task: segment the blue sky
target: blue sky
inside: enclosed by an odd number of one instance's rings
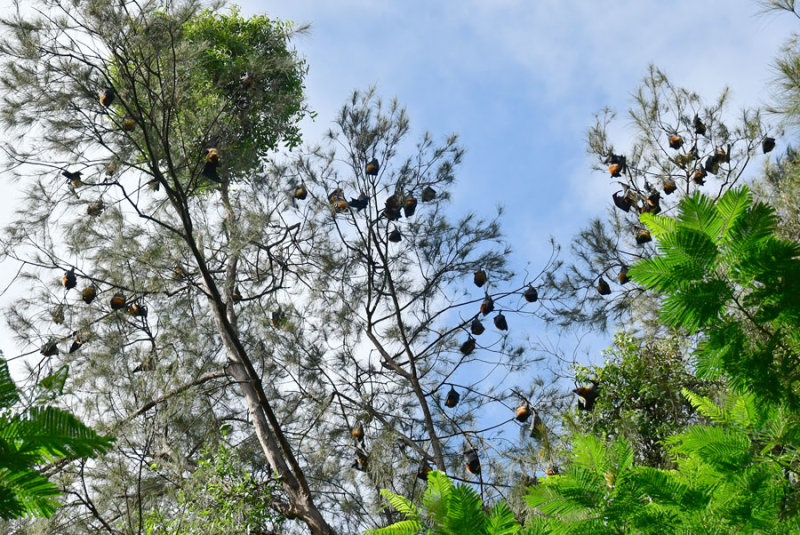
[[[385,98],[397,97],[409,110],[415,137],[428,130],[437,137],[457,132],[468,152],[458,174],[459,186],[452,194],[454,214],[472,210],[489,215],[497,205],[505,206],[504,226],[515,250],[515,264],[522,269],[528,260],[536,271],[546,259],[550,234],[566,242],[590,217],[606,210],[611,189],[604,173],[592,172],[585,148],[585,133],[595,114],[606,105],[624,114],[633,93],[651,62],[668,72],[674,82],[713,100],[726,84],[733,89],[733,109],[770,102],[773,59],[799,24],[788,14],[758,14],[763,8],[754,0],[622,0],[603,2],[592,0],[447,0],[438,2],[371,0],[277,0],[240,2],[243,11],[311,24],[310,32],[297,38],[294,44],[308,62],[307,97],[318,118],[304,125],[305,139],[314,143],[331,124],[336,111],[353,90],[375,85]],[[625,146],[625,120],[621,119],[614,144]],[[13,196],[5,195],[0,201],[3,216],[8,217]],[[603,348],[605,338],[592,343]],[[5,335],[7,354],[11,336]]]
[[[651,63],[664,70],[675,84],[696,91],[706,100],[714,100],[725,86],[732,88],[732,110],[769,103],[772,96],[773,61],[785,41],[800,27],[790,14],[763,13],[763,6],[754,0],[597,1],[521,0],[405,1],[401,2],[358,0],[279,0],[240,3],[245,13],[264,12],[273,17],[311,24],[311,31],[294,42],[310,66],[307,82],[308,103],[318,114],[316,121],[305,125],[305,140],[314,143],[331,124],[336,111],[355,88],[363,89],[375,84],[383,97],[396,97],[407,107],[416,135],[428,129],[435,137],[458,132],[467,151],[453,196],[454,214],[472,210],[489,215],[497,205],[504,205],[505,230],[515,248],[515,264],[522,269],[528,261],[536,272],[545,263],[550,234],[565,242],[587,221],[607,209],[612,189],[605,174],[592,171],[584,140],[595,113],[607,105],[620,113],[612,142],[623,148],[626,144],[627,110],[633,94]],[[585,339],[592,354],[606,345],[611,335]],[[556,336],[539,330],[533,336]]]

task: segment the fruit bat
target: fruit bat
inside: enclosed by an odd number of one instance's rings
[[[148,311],[146,306],[141,305],[137,303],[132,303],[127,307],[126,312],[127,315],[135,317],[147,317]]]
[[[483,315],[486,316],[494,310],[494,305],[493,300],[488,294],[481,304],[480,310]]]
[[[349,203],[350,207],[351,207],[357,211],[364,209],[368,206],[369,197],[365,193],[361,193],[357,199],[350,199]]]
[[[356,457],[354,463],[350,466],[361,472],[365,472],[367,467],[367,454],[362,450],[356,447]]]
[[[536,288],[531,285],[526,290],[523,295],[524,299],[528,302],[532,303],[538,301],[538,292]]]
[[[505,317],[500,311],[494,318],[494,324],[497,329],[504,331],[508,331],[508,325]]]
[[[775,139],[771,137],[765,137],[763,141],[762,142],[762,150],[764,154],[771,152],[775,147],[776,145]]]
[[[280,328],[285,324],[287,320],[286,315],[283,311],[281,307],[277,307],[279,308],[271,313],[271,319],[273,327]]]
[[[44,356],[48,357],[58,355],[59,353],[56,341],[52,340],[44,344],[40,350],[40,353]]]
[[[367,164],[365,170],[366,174],[370,176],[377,176],[379,169],[379,164],[377,159],[373,157]]]
[[[485,328],[478,318],[476,318],[472,321],[471,326],[471,333],[475,335],[479,335],[483,333],[485,330]]]
[[[623,285],[630,281],[628,274],[627,276],[628,271],[628,267],[627,266],[623,266],[620,270],[617,277],[619,283]]]
[[[341,213],[347,211],[349,208],[349,204],[344,198],[340,198],[335,201],[334,205],[334,209],[337,213]]]
[[[103,212],[104,208],[104,204],[102,200],[98,200],[93,202],[87,206],[87,215],[94,217],[99,216]]]
[[[698,115],[695,115],[693,121],[693,125],[696,133],[700,135],[705,135],[706,133],[706,126],[700,119]]]
[[[207,148],[206,160],[202,172],[202,176],[216,182],[222,182],[217,172],[217,168],[219,163],[219,154],[216,148],[210,147],[212,148]]]
[[[683,143],[682,137],[676,134],[672,135],[669,139],[669,144],[670,148],[674,149],[678,149],[682,147]]]
[[[701,167],[694,172],[693,178],[693,182],[698,185],[702,185],[706,182],[704,180],[707,175],[705,168]],[[718,164],[717,167],[718,169]]]
[[[83,289],[81,293],[82,299],[86,304],[90,304],[95,299],[97,294],[97,290],[94,285],[90,285]]]
[[[64,287],[68,290],[74,288],[77,284],[77,278],[74,271],[74,267],[73,267],[63,275],[62,279],[62,283]]]
[[[383,216],[387,218],[389,221],[393,221],[399,219],[401,215],[400,209],[392,209],[386,206],[383,211]]]
[[[451,384],[451,388],[448,393],[445,399],[445,403],[444,403],[446,407],[451,408],[455,407],[458,403],[460,399],[460,395]]]
[[[79,171],[71,172],[63,169],[62,174],[73,187],[73,188],[77,188],[83,185],[81,178],[83,172]]]
[[[412,197],[408,197],[405,202],[404,209],[404,213],[405,217],[410,217],[414,215],[417,205],[416,199]]]
[[[133,118],[129,117],[125,117],[123,120],[122,128],[124,132],[125,131],[129,132],[134,130],[136,124]]]
[[[427,482],[428,474],[433,470],[429,463],[423,462],[419,467],[417,473],[417,478]]]
[[[597,284],[597,289],[600,295],[607,295],[611,293],[610,287],[609,286],[607,282],[601,277],[600,277]]]
[[[592,411],[595,401],[599,395],[598,390],[598,383],[592,380],[590,386],[582,386],[575,388],[572,392],[578,395],[581,399],[578,400],[578,409],[586,411]]]
[[[119,310],[125,307],[126,303],[126,297],[121,293],[115,293],[113,297],[111,298],[110,303],[112,310]]]
[[[635,239],[637,244],[642,245],[652,240],[649,230],[645,229],[640,229],[636,232]]]
[[[629,196],[625,195],[626,196],[619,195],[619,192],[617,192],[612,194],[613,201],[617,208],[618,208],[624,212],[628,212],[631,206],[632,202]]]
[[[253,89],[255,81],[253,76],[249,72],[245,72],[240,78],[240,82],[243,87],[247,89]]]
[[[475,285],[480,288],[487,282],[487,273],[482,269],[480,269],[474,273],[474,278],[473,280]]]
[[[608,157],[604,162],[609,164],[608,170],[612,177],[619,177],[623,173],[627,172],[627,167],[626,160],[625,156],[618,155],[611,153]]]
[[[476,449],[471,449],[464,452],[464,461],[468,472],[474,475],[480,475],[481,471],[480,461]]]
[[[677,188],[677,186],[674,180],[668,179],[670,180],[665,181],[664,185],[663,186],[663,190],[666,195],[671,195]]]
[[[351,429],[351,436],[355,439],[360,439],[363,443],[363,441],[365,434],[362,423],[357,423],[359,424],[355,427]]]
[[[391,242],[396,243],[400,242],[402,238],[400,231],[396,229],[389,233],[389,234],[387,239]]]
[[[101,105],[105,107],[109,107],[113,102],[115,98],[116,94],[116,90],[111,86],[105,88],[100,92],[99,97],[99,101]]]
[[[559,475],[559,470],[558,466],[554,465],[550,465],[545,471],[545,475],[550,476]]]
[[[528,402],[524,400],[520,400],[519,404],[515,410],[515,419],[520,422],[526,422],[530,416],[531,411]]]
[[[704,167],[704,171],[715,175],[719,172],[720,160],[716,154],[708,157],[706,160]],[[695,176],[696,177],[699,171],[695,173]],[[698,180],[695,178],[695,183]],[[700,178],[702,179],[702,175]]]
[[[476,344],[475,339],[470,336],[460,347],[460,352],[465,356],[469,355],[475,350]]]
[[[530,437],[536,440],[541,441],[544,437],[544,422],[534,409],[533,414],[534,416],[530,426]]]
[[[235,286],[233,290],[231,296],[234,303],[237,303],[242,301],[243,297],[238,288],[238,286]]]
[[[344,200],[344,194],[342,189],[340,188],[336,188],[328,194],[328,199],[330,203],[335,204],[337,200]]]
[[[426,186],[422,192],[421,198],[422,202],[429,202],[435,199],[437,194],[435,190],[429,186]]]
[[[656,191],[651,191],[648,196],[645,203],[647,206],[650,213],[656,214],[661,211],[660,204],[660,194]]]
[[[86,341],[77,331],[73,333],[73,342],[69,350],[70,354],[78,350]]]
[[[295,188],[294,193],[294,198],[298,200],[305,200],[307,197],[307,190],[304,185],[300,185]]]

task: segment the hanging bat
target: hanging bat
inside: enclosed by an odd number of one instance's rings
[[[379,169],[379,164],[377,159],[373,157],[367,164],[365,170],[366,174],[370,176],[377,176]]]
[[[600,277],[597,284],[597,289],[599,293],[599,294],[604,296],[610,294],[611,292],[610,288],[607,282],[601,277]]]
[[[445,403],[444,403],[446,407],[451,408],[455,407],[458,403],[460,399],[460,395],[451,384],[451,388],[447,395],[445,399]]]
[[[473,280],[475,285],[480,288],[487,282],[487,274],[483,269],[479,269],[479,270],[475,272]]]
[[[429,202],[435,199],[437,194],[435,190],[429,186],[426,186],[422,192],[421,198],[422,202]]]
[[[486,316],[494,310],[494,306],[493,299],[487,295],[481,304],[480,310],[483,315]]]
[[[696,113],[693,120],[693,124],[696,134],[702,135],[706,135],[706,125],[702,122]]]
[[[93,202],[87,206],[87,215],[94,217],[99,216],[103,212],[104,208],[104,204],[102,200],[98,200]]]
[[[515,419],[520,422],[526,422],[530,416],[531,411],[529,403],[525,400],[520,400],[519,404],[515,410]]]
[[[675,149],[677,150],[683,146],[683,141],[680,135],[674,134],[676,135],[672,135],[669,139],[669,144],[670,148]]]
[[[62,175],[67,178],[67,182],[71,184],[73,188],[77,188],[83,185],[81,178],[83,172],[79,171],[71,172],[66,170],[62,170]]]
[[[99,96],[99,100],[100,104],[104,107],[109,107],[113,102],[115,98],[116,94],[116,90],[111,86],[105,88],[100,92]]]
[[[762,150],[764,154],[771,152],[776,146],[776,142],[774,138],[770,137],[765,137],[762,143]]]
[[[96,297],[97,293],[97,289],[94,285],[90,285],[85,288],[81,291],[82,300],[87,304],[91,304]]]
[[[387,239],[391,242],[396,243],[400,242],[402,238],[400,231],[396,229],[395,229],[391,232],[390,232]]]
[[[351,207],[357,211],[364,209],[368,206],[369,197],[365,193],[361,193],[357,199],[351,199],[349,202],[350,207]]]
[[[460,347],[460,352],[465,356],[469,355],[475,350],[476,344],[475,339],[470,336]]]
[[[414,215],[417,205],[416,199],[412,197],[408,197],[405,202],[404,209],[404,213],[405,217],[410,217]]]
[[[115,293],[113,297],[111,298],[110,303],[112,310],[120,310],[126,306],[126,297],[121,293]]]
[[[485,328],[478,318],[477,317],[472,321],[471,326],[471,330],[472,334],[477,335],[478,335],[482,334],[485,330]]]
[[[40,353],[44,356],[48,357],[58,355],[59,353],[56,341],[52,340],[44,344],[40,350]]]
[[[74,266],[69,271],[65,272],[62,278],[62,285],[68,290],[74,288],[77,284],[77,278],[74,271]]]
[[[536,288],[531,285],[526,290],[523,295],[525,300],[530,303],[536,302],[538,299],[538,292]]]
[[[500,311],[494,318],[494,324],[497,329],[504,331],[508,331],[508,325],[505,317]]]
[[[468,472],[474,475],[480,475],[481,471],[480,461],[476,449],[471,449],[464,452],[464,461]]]

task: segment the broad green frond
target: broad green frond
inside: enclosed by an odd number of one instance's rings
[[[649,213],[644,213],[640,215],[640,221],[645,224],[655,238],[659,239],[664,235],[674,231],[676,228],[676,221],[672,218],[664,216],[656,215]]]
[[[665,325],[677,328],[683,327],[692,332],[696,331],[718,317],[730,295],[729,287],[725,281],[717,279],[711,279],[706,281],[695,281],[684,285],[680,290],[665,298],[662,305],[660,316]]]
[[[749,190],[742,187],[727,190],[724,195],[718,199],[715,208],[718,215],[719,228],[713,228],[713,235],[719,236],[724,242],[729,229],[740,216],[745,213],[752,203],[752,196]]]
[[[7,363],[4,359],[0,359],[0,409],[7,409],[13,406],[19,399],[19,394],[14,383],[9,371]]]
[[[486,525],[486,531],[487,535],[518,535],[521,531],[521,527],[517,521],[511,508],[504,502],[500,502],[491,509]]]
[[[711,230],[719,226],[718,216],[715,210],[713,200],[705,196],[700,191],[695,191],[692,195],[681,200],[679,207],[679,225],[687,227],[707,233],[711,238],[715,237]]]
[[[483,511],[483,506],[479,495],[472,487],[465,485],[459,485],[449,494],[448,505],[448,512],[444,518],[432,518],[434,525],[442,528],[443,535],[456,535],[466,533],[473,533],[477,534],[484,533],[486,521]]]
[[[404,514],[407,518],[417,520],[420,518],[420,514],[419,510],[409,499],[391,492],[383,488],[380,493],[396,510]]]
[[[60,504],[53,498],[60,494],[58,487],[36,471],[32,469],[13,471],[0,467],[0,503],[6,506],[0,505],[0,518],[9,519],[24,516],[38,516],[49,517]]]
[[[423,524],[415,520],[403,520],[386,527],[366,531],[365,535],[417,535],[421,533],[424,528]]]
[[[85,457],[104,452],[109,449],[113,441],[111,437],[100,436],[93,430],[83,424],[70,413],[54,407],[35,407],[26,413],[11,420],[5,429],[0,429],[0,438],[17,442],[20,452],[35,452],[49,459],[60,457]]]

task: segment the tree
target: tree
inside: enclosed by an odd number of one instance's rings
[[[296,123],[303,116],[302,81],[304,66],[287,46],[290,28],[262,17],[250,19],[201,11],[198,2],[114,4],[91,1],[66,4],[53,2],[27,20],[19,13],[3,22],[9,33],[1,45],[9,67],[2,81],[5,91],[4,124],[23,141],[9,151],[9,166],[26,178],[29,195],[23,211],[6,234],[5,256],[20,260],[27,275],[50,283],[53,272],[77,278],[84,303],[68,290],[55,293],[45,284],[20,303],[13,321],[24,341],[76,339],[80,350],[62,357],[77,371],[74,391],[87,388],[103,394],[81,399],[94,419],[129,422],[194,387],[229,377],[240,391],[252,420],[245,423],[281,480],[283,497],[271,503],[288,517],[302,519],[313,533],[330,533],[262,380],[264,355],[237,320],[233,297],[236,284],[249,296],[267,296],[281,286],[297,247],[296,234],[277,217],[270,183],[254,174],[266,152],[282,143],[297,144]],[[127,499],[100,512],[86,492],[77,491],[91,518],[70,522],[75,530],[92,521],[112,532],[111,519],[123,517],[140,524],[144,481],[163,488],[165,480],[144,470],[154,453],[174,458],[177,473],[202,443],[207,428],[192,429],[201,412],[220,411],[210,419],[231,417],[227,389],[219,406],[197,399],[140,426],[129,426],[120,442],[129,447],[88,479],[119,475]],[[248,226],[256,220],[265,233],[251,238]],[[47,309],[54,311],[55,324],[41,321]],[[179,442],[170,437],[186,433],[188,440]],[[60,359],[42,362],[45,369]],[[67,190],[58,171],[67,176]]]
[[[0,454],[0,519],[6,520],[22,516],[51,516],[59,505],[57,498],[61,495],[57,485],[40,472],[47,464],[65,459],[94,458],[110,449],[114,441],[112,437],[99,435],[69,412],[50,404],[60,392],[67,377],[67,369],[61,369],[57,373],[44,378],[31,393],[30,399],[24,399],[11,378],[5,358],[0,361]]]
[[[713,425],[696,425],[666,439],[667,448],[678,470],[662,470],[634,465],[632,448],[623,438],[607,448],[602,440],[591,436],[578,440],[573,462],[564,476],[553,478],[531,492],[530,504],[551,517],[547,526],[554,533],[573,533],[589,527],[599,532],[616,533],[626,531],[737,533],[747,532],[792,533],[798,529],[798,424],[800,417],[795,396],[800,318],[797,300],[800,248],[797,243],[777,237],[775,212],[761,203],[754,203],[746,186],[729,190],[715,202],[698,192],[680,202],[675,219],[649,214],[641,219],[658,241],[659,256],[641,261],[631,268],[631,276],[646,288],[652,288],[664,295],[659,317],[670,328],[702,333],[694,354],[699,376],[725,378],[732,388],[722,405],[684,389],[685,398]]]
[[[502,327],[505,314],[535,315],[537,274],[512,285],[498,223],[467,216],[453,223],[445,216],[446,196],[462,153],[454,136],[437,145],[428,134],[399,165],[395,163],[408,131],[408,119],[396,103],[385,110],[370,92],[346,104],[329,139],[345,157],[321,148],[288,160],[273,153],[281,143],[295,149],[299,142],[297,122],[306,112],[302,102],[303,64],[288,47],[289,26],[263,18],[201,10],[195,2],[108,5],[91,1],[52,6],[32,22],[18,18],[4,21],[11,34],[0,46],[9,58],[4,123],[20,136],[8,164],[26,184],[28,198],[3,240],[4,257],[21,263],[21,279],[31,283],[31,292],[15,305],[11,323],[29,346],[71,341],[76,350],[40,358],[43,370],[67,362],[74,372],[69,391],[85,416],[119,435],[119,447],[96,467],[67,467],[64,480],[75,502],[45,529],[55,532],[139,532],[148,518],[182,503],[177,490],[225,425],[243,463],[273,476],[281,488],[262,496],[288,529],[319,534],[354,531],[394,521],[374,516],[381,481],[404,489],[418,490],[417,472],[429,463],[464,474],[463,450],[478,449],[484,464],[478,482],[484,491],[499,489],[492,467],[510,447],[489,440],[512,428],[530,448],[529,422],[514,423],[519,400],[542,413],[558,405],[551,389],[535,384],[511,384],[507,374],[526,368],[529,359]],[[442,407],[450,387],[461,391],[457,407]],[[476,342],[474,320],[496,325]],[[487,279],[480,291],[468,290],[480,271]],[[490,403],[498,411],[484,424]]]
[[[627,268],[639,259],[652,257],[655,251],[651,236],[639,221],[639,214],[650,213],[674,214],[679,201],[697,191],[706,191],[714,200],[741,181],[750,162],[763,147],[769,137],[758,111],[744,110],[736,122],[727,117],[728,91],[724,91],[715,102],[706,105],[696,93],[673,85],[662,71],[652,66],[635,95],[635,105],[628,111],[633,127],[633,145],[623,150],[615,148],[608,131],[615,114],[606,108],[588,133],[588,151],[595,159],[594,170],[610,174],[611,181],[619,186],[619,191],[615,192],[606,219],[596,218],[573,239],[571,249],[574,258],[548,277],[546,295],[560,302],[550,310],[549,319],[563,326],[586,325],[606,330],[610,323],[633,321],[640,328],[658,328],[651,312],[656,309],[658,296],[630,283]]]
[[[406,498],[387,491],[380,492],[394,508],[406,515],[406,519],[384,528],[368,531],[368,535],[412,534],[422,532],[434,535],[452,535],[468,533],[479,535],[514,535],[523,533],[522,526],[518,523],[509,507],[502,502],[497,503],[487,514],[477,492],[467,485],[462,484],[456,485],[441,471],[431,471],[428,475],[428,486],[423,499],[423,509],[418,508]],[[525,532],[532,535],[537,532],[529,527]]]
[[[635,463],[658,468],[671,468],[674,464],[667,456],[664,440],[698,422],[698,416],[692,406],[682,394],[683,388],[708,397],[725,391],[724,383],[698,379],[691,363],[688,342],[682,342],[677,332],[666,338],[643,338],[620,332],[615,335],[613,346],[604,352],[605,362],[599,366],[578,369],[577,381],[584,385],[595,379],[601,386],[599,395],[591,411],[577,411],[577,416],[572,423],[576,435],[588,433],[609,440],[625,437],[633,451]]]

